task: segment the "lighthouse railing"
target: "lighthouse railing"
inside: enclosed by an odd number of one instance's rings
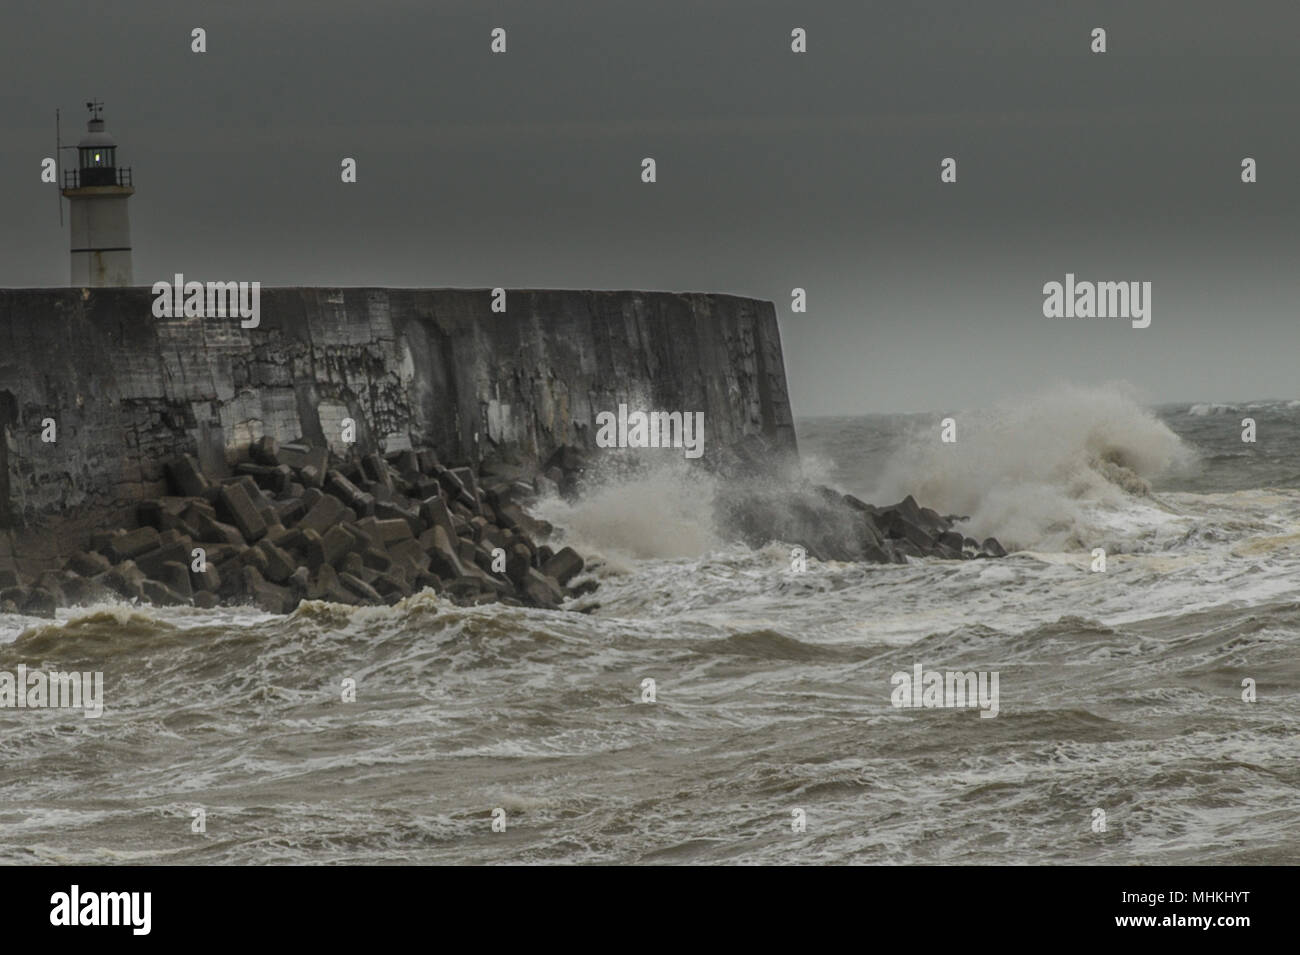
[[[83,170],[73,169],[64,170],[63,189],[74,189],[83,187],[106,186],[133,187],[132,172],[131,167],[118,167],[114,169],[88,169],[83,171],[91,174],[85,177],[88,181],[83,184],[81,174]]]

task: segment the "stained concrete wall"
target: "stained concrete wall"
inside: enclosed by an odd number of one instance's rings
[[[0,567],[54,558],[98,528],[128,523],[136,501],[165,492],[164,463],[186,451],[217,472],[244,456],[250,441],[266,433],[285,441],[301,436],[345,450],[339,443],[341,419],[355,419],[359,451],[433,445],[445,463],[469,463],[500,455],[533,467],[561,444],[593,445],[596,413],[626,403],[635,408],[705,412],[706,453],[752,434],[763,435],[778,448],[794,451],[794,434],[773,304],[725,295],[630,292],[508,291],[506,313],[492,313],[489,290],[262,288],[260,327],[244,330],[237,319],[158,319],[153,316],[150,288],[73,289],[0,289]],[[43,420],[55,420],[57,441],[41,441]]]

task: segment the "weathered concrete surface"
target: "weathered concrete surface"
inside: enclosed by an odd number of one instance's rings
[[[629,292],[509,291],[506,314],[492,313],[489,290],[263,288],[260,328],[243,330],[236,319],[156,319],[150,289],[0,289],[0,568],[53,559],[100,527],[130,523],[135,502],[167,492],[163,465],[181,453],[193,453],[210,473],[222,473],[264,434],[285,442],[302,435],[340,451],[340,421],[356,420],[358,452],[431,444],[447,463],[473,463],[498,455],[534,466],[561,445],[592,446],[597,411],[616,410],[620,401],[647,410],[704,411],[707,454],[750,434],[763,434],[776,448],[794,452],[794,431],[773,304],[725,295]],[[41,441],[43,420],[55,420],[57,441]]]

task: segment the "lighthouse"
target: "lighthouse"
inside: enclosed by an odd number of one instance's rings
[[[78,164],[76,169],[65,170],[62,194],[70,203],[71,284],[75,287],[116,287],[133,285],[133,279],[128,201],[134,192],[130,169],[117,166],[116,142],[106,130],[102,115],[102,102],[86,103],[91,115],[86,132],[77,145]]]

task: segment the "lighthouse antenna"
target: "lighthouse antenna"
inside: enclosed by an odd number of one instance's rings
[[[56,151],[55,155],[56,161],[56,198],[58,203],[60,227],[63,227],[62,199],[61,146],[61,134],[60,111],[56,106]]]

